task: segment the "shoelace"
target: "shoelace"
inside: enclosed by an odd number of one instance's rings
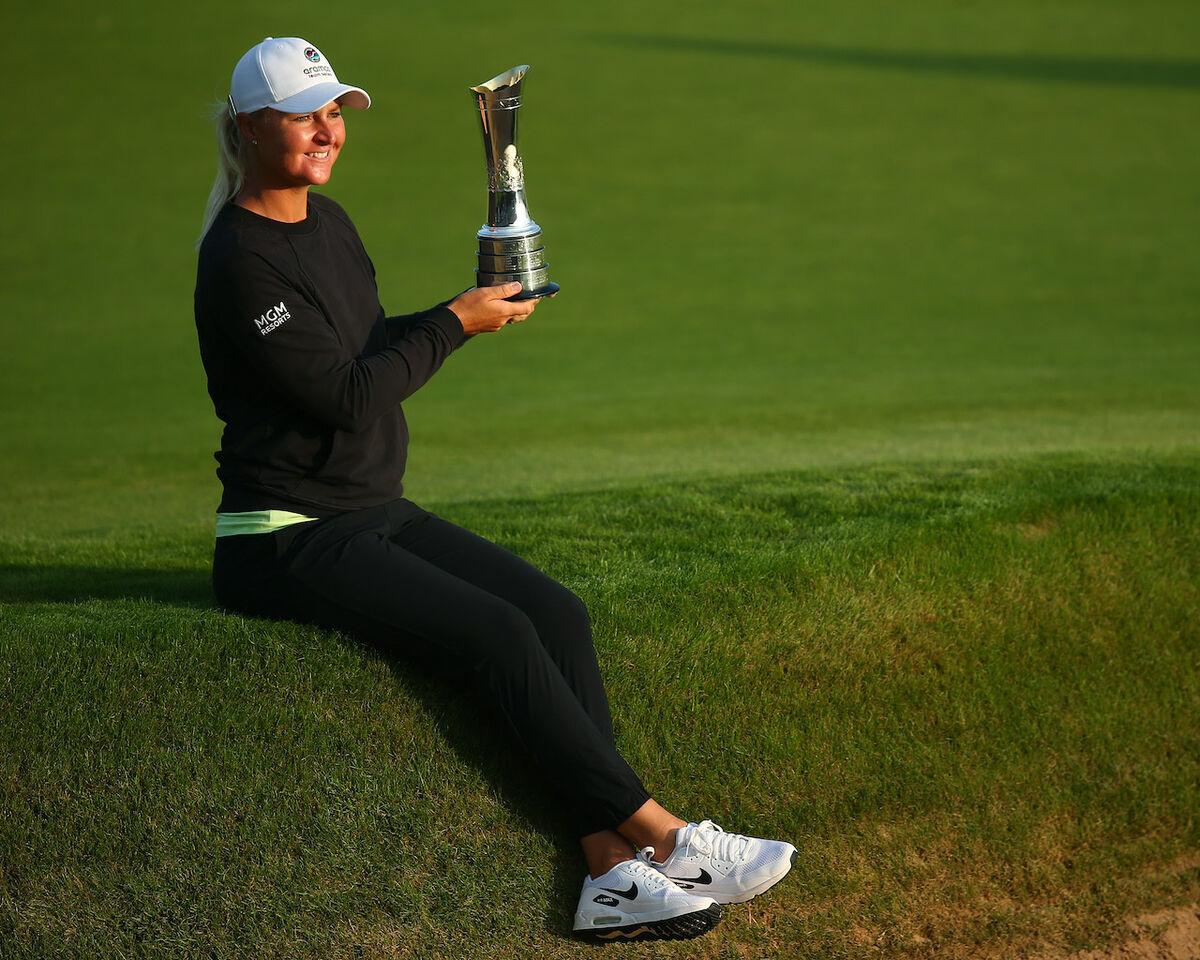
[[[704,820],[687,830],[683,845],[723,862],[735,862],[744,856],[750,843],[750,838],[742,835],[727,832],[710,820]]]
[[[654,852],[653,846],[648,846],[638,851],[636,858],[631,861],[628,869],[645,882],[648,888],[675,887],[672,882],[652,866],[651,862]]]

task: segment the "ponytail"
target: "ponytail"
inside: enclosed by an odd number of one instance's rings
[[[223,102],[214,116],[218,149],[218,171],[204,213],[202,231],[194,246],[198,248],[221,209],[240,192],[244,183],[244,163],[241,155],[243,140],[237,123],[227,102]]]

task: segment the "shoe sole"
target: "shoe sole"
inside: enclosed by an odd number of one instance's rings
[[[698,937],[708,932],[720,921],[722,914],[720,904],[714,903],[698,911],[651,922],[630,924],[621,926],[574,931],[577,937],[604,942],[627,942],[657,940],[684,940]]]
[[[798,851],[794,851],[791,855],[786,869],[777,876],[770,878],[751,890],[739,892],[736,896],[726,895],[711,891],[689,890],[688,892],[711,897],[721,903],[725,904],[742,903],[747,902],[766,892],[783,879],[790,871],[797,859]]]

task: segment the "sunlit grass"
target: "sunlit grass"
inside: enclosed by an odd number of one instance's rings
[[[714,935],[688,945],[649,947],[658,956],[717,957],[732,949],[780,957],[862,956],[871,945],[917,956],[932,943],[953,957],[984,941],[1073,943],[1143,904],[1196,892],[1195,873],[1171,864],[1195,848],[1194,790],[1200,754],[1196,493],[1200,466],[1193,458],[1121,463],[1054,457],[1040,461],[768,475],[532,499],[452,504],[443,512],[526,554],[578,591],[591,606],[622,748],[664,803],[688,815],[797,840],[803,852],[793,875],[766,900],[735,909]],[[108,538],[17,550],[24,576],[5,580],[0,652],[7,669],[0,758],[0,850],[5,851],[0,930],[13,956],[125,954],[455,956],[578,956],[567,935],[582,864],[536,777],[493,721],[451,690],[329,633],[226,616],[210,607],[199,540],[172,565],[161,541]]]

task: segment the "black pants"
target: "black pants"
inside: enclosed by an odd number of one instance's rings
[[[471,681],[472,689],[503,715],[557,793],[580,836],[617,826],[650,798],[645,787],[615,749],[608,703],[595,655],[587,609],[575,595],[515,555],[402,499],[382,506],[294,525],[274,533],[218,537],[212,577],[220,605],[249,615],[301,622],[336,629],[444,675],[449,671]]]

